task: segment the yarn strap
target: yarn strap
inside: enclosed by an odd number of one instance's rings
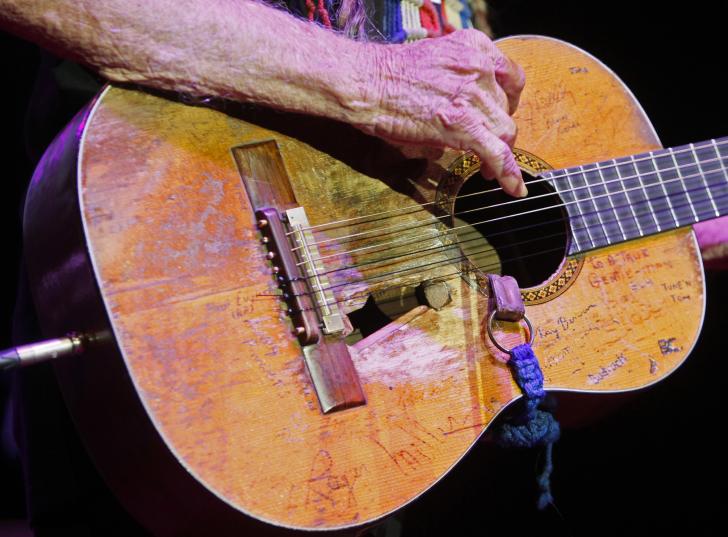
[[[529,328],[531,342],[533,338],[533,328],[525,313],[525,309],[516,280],[508,276],[504,277],[489,274],[490,292],[489,306],[491,310],[487,321],[488,333],[496,346],[509,354],[508,366],[515,381],[523,394],[523,411],[500,426],[494,433],[496,442],[503,447],[528,448],[543,446],[545,449],[543,466],[537,478],[537,484],[539,489],[538,508],[543,509],[553,502],[550,484],[550,478],[553,468],[552,453],[554,444],[560,436],[560,426],[553,415],[539,408],[546,395],[543,384],[544,376],[530,341],[516,346],[509,350],[503,348],[494,338],[491,327],[494,318],[517,322],[525,320]]]
[[[498,444],[504,447],[529,448],[541,446],[545,448],[543,465],[537,477],[539,493],[537,504],[539,509],[543,509],[553,502],[550,484],[550,477],[553,470],[552,452],[554,443],[560,438],[560,427],[553,414],[539,408],[546,395],[543,386],[543,375],[537,358],[530,344],[526,343],[513,348],[510,352],[509,367],[516,382],[524,396],[524,410],[520,415],[503,424],[495,432],[495,439]]]

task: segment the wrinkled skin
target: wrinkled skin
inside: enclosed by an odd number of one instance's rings
[[[31,40],[61,56],[84,63],[112,81],[136,84],[204,96],[218,96],[345,121],[389,141],[412,146],[472,150],[480,156],[486,175],[496,178],[510,194],[524,195],[526,190],[510,150],[517,132],[511,117],[524,84],[523,71],[506,58],[484,34],[475,30],[458,31],[444,37],[402,45],[386,45],[354,41],[254,0],[0,0],[0,27]]]
[[[481,159],[485,176],[497,178],[507,192],[520,196],[526,195],[526,189],[511,150],[516,138],[516,126],[511,116],[516,110],[525,79],[522,69],[506,57],[487,36],[477,30],[465,30],[453,33],[441,38],[420,41],[412,44],[388,47],[376,58],[381,76],[370,85],[370,98],[378,104],[371,112],[370,123],[360,126],[366,131],[396,143],[413,144],[469,150],[473,150]]]

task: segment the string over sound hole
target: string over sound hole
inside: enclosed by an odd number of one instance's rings
[[[522,288],[539,285],[549,278],[560,266],[566,254],[569,234],[568,220],[560,198],[545,180],[523,173],[529,190],[528,198],[521,199],[512,198],[497,187],[496,183],[486,180],[478,173],[470,177],[462,186],[457,195],[453,219],[457,239],[464,254],[478,269],[485,273],[507,274],[515,277]]]

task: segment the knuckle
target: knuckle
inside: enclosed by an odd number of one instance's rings
[[[510,61],[504,54],[500,54],[495,57],[493,61],[496,71],[499,75],[503,75],[509,72],[510,68]]]
[[[494,60],[496,75],[501,84],[505,84],[512,90],[519,93],[525,86],[526,79],[525,74],[521,66],[516,63],[506,56],[501,54],[497,56]]]
[[[502,125],[502,131],[499,136],[500,139],[510,147],[514,147],[513,146],[517,137],[518,131],[517,127],[514,121],[510,120],[506,122]]]
[[[452,128],[467,123],[468,116],[466,108],[461,104],[459,98],[451,102],[450,106],[442,107],[435,111],[435,116],[445,128],[451,129]]]

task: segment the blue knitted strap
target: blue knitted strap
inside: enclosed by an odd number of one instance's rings
[[[559,425],[553,415],[538,408],[546,395],[543,385],[543,375],[537,358],[530,344],[526,343],[513,348],[510,352],[509,366],[516,382],[524,394],[525,411],[521,415],[507,423],[502,424],[495,432],[495,439],[498,444],[505,447],[529,448],[539,446],[545,446],[545,455],[544,466],[537,480],[539,491],[538,508],[543,509],[553,501],[550,488],[550,477],[553,468],[552,459],[552,447],[560,435]]]
[[[511,349],[508,364],[511,369],[517,383],[528,400],[538,399],[539,404],[546,394],[543,388],[543,375],[537,358],[530,344],[524,343]]]

